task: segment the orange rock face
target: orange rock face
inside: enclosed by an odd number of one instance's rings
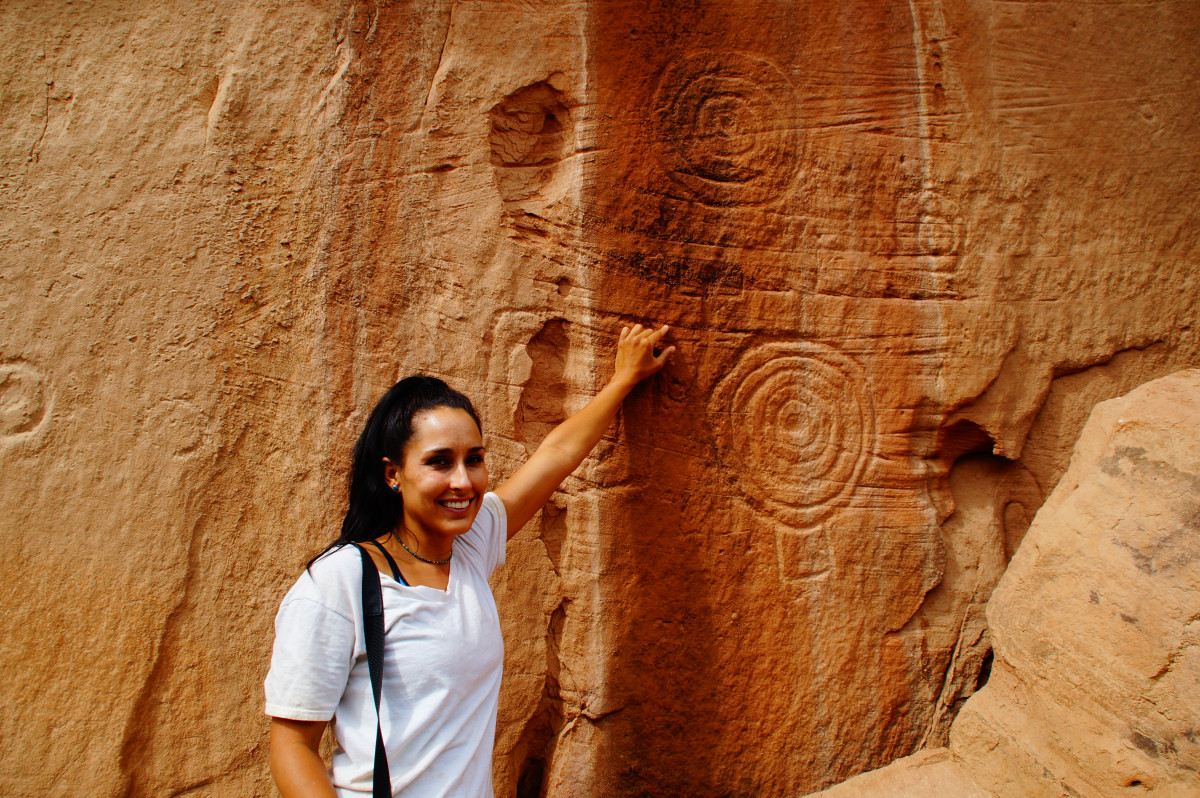
[[[976,684],[991,645],[982,608],[1039,506],[1058,480],[1091,405],[1200,359],[1198,257],[1200,11],[1192,3],[702,2],[271,4],[210,4],[8,5],[1,10],[4,62],[0,236],[4,327],[0,365],[5,555],[4,762],[5,794],[269,795],[261,692],[278,598],[339,522],[349,448],[371,404],[397,376],[426,370],[469,392],[482,410],[494,477],[500,480],[606,379],[616,330],[627,321],[667,322],[679,350],[664,373],[630,397],[619,424],[511,549],[497,584],[508,648],[496,755],[497,795],[800,795],[946,739],[950,721]]]

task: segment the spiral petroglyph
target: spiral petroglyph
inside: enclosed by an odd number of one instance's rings
[[[799,101],[791,84],[777,67],[756,57],[736,52],[695,52],[669,65],[659,83],[654,100],[655,138],[661,162],[672,181],[673,193],[710,205],[756,205],[780,199],[795,177],[799,162],[797,155],[799,137],[793,115]]]
[[[873,404],[863,372],[855,362],[825,345],[805,342],[766,344],[749,351],[718,387],[711,406],[724,460],[731,466],[739,486],[751,504],[794,526],[810,525],[844,503],[855,487],[875,449],[875,424]]]

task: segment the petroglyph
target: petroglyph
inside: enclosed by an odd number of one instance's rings
[[[808,526],[828,514],[854,490],[875,448],[875,422],[873,404],[863,372],[856,363],[827,346],[809,342],[765,344],[749,351],[717,388],[710,410],[725,457],[747,499],[756,507],[793,526]]]
[[[143,424],[143,432],[147,441],[155,447],[176,457],[184,457],[194,454],[203,441],[205,432],[205,418],[201,410],[188,400],[180,399],[169,399],[158,403],[149,412]]]
[[[798,136],[794,117],[799,101],[790,82],[777,67],[759,58],[740,52],[695,52],[671,63],[661,78],[654,99],[654,131],[659,158],[680,197],[712,205],[764,204],[779,198],[789,187],[798,172]]]
[[[566,372],[571,346],[568,322],[555,318],[547,321],[526,345],[526,351],[531,361],[533,370],[538,376],[537,382],[523,386],[514,419],[514,428],[530,455],[550,431],[567,417],[564,403],[570,392]]]
[[[45,375],[33,366],[21,360],[0,364],[0,439],[22,439],[36,432],[48,418],[51,401],[51,392]]]
[[[819,526],[812,530],[801,534],[791,530],[776,530],[776,551],[781,582],[794,584],[812,581],[828,573],[831,567],[831,555],[828,534]]]
[[[957,203],[934,192],[926,192],[921,199],[921,214],[918,225],[918,250],[921,255],[957,256],[962,235],[962,220]]]

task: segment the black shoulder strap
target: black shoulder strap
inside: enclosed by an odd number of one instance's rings
[[[390,553],[376,540],[369,541],[380,551],[390,566],[394,579],[398,582],[407,586],[409,585],[402,575],[396,562]]]
[[[373,798],[391,798],[392,794],[389,771],[379,715],[380,711],[383,671],[384,635],[385,628],[384,624],[382,590],[379,573],[371,557],[365,548],[355,543],[362,559],[362,601],[366,650],[373,695],[377,714],[377,731],[373,777]]]

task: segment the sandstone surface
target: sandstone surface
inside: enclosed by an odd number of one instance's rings
[[[925,750],[898,760],[882,768],[857,776],[812,796],[823,798],[995,798],[976,786],[945,747]]]
[[[1200,370],[1189,370],[1148,383],[1125,396],[1098,404],[1084,430],[1065,475],[1035,518],[1022,545],[992,595],[986,614],[996,655],[990,681],[966,702],[951,728],[951,746],[919,753],[820,793],[827,798],[940,794],[946,798],[1057,798],[1061,796],[1200,795],[1200,573]]]
[[[7,795],[270,795],[261,689],[279,597],[339,522],[349,448],[370,405],[395,378],[421,369],[470,392],[483,412],[494,479],[511,472],[549,429],[602,385],[616,330],[630,320],[671,323],[678,351],[667,371],[632,396],[604,443],[511,547],[495,586],[508,641],[495,770],[498,796],[799,795],[944,741],[955,713],[974,689],[991,644],[982,609],[1037,508],[1057,482],[1092,405],[1199,360],[1200,8],[1191,1],[1005,3],[973,0],[503,3],[482,0],[51,2],[0,5],[0,315],[0,492],[4,537],[0,791]]]
[[[994,593],[986,613],[995,647],[995,664],[989,685],[967,702],[951,730],[951,749],[981,786],[1001,796],[1200,794],[1200,459],[1200,370],[1191,370],[1158,380],[1095,408],[1060,484],[1039,512],[1028,536]]]

